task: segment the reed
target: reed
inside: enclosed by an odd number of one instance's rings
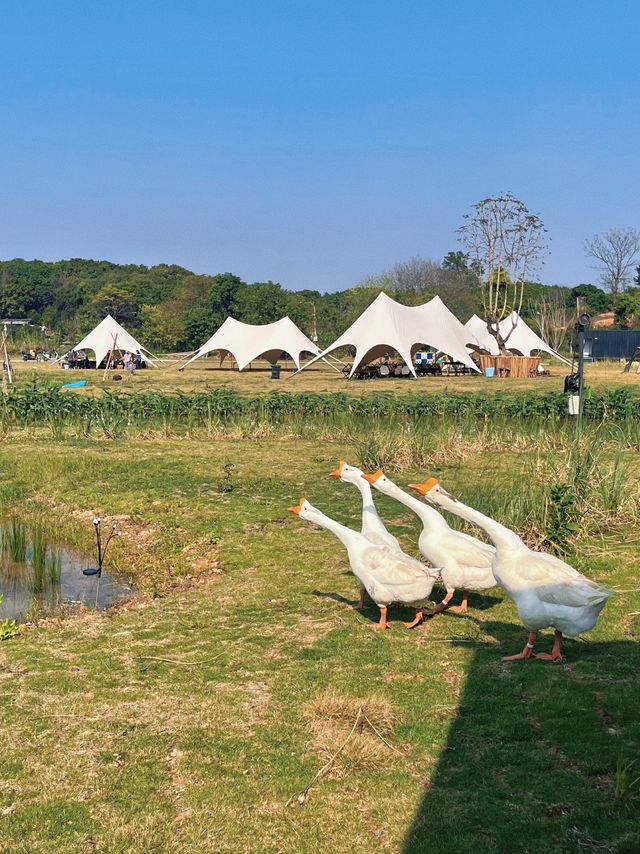
[[[25,562],[26,558],[27,546],[26,529],[14,516],[6,532],[7,550],[12,561],[16,562]]]
[[[61,581],[62,567],[62,561],[60,551],[51,547],[49,550],[46,561],[46,572],[50,585],[53,586],[59,585]]]

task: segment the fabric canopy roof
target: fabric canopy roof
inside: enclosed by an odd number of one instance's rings
[[[147,349],[142,345],[109,314],[72,350],[89,350],[94,352],[96,357],[96,366],[98,366],[108,354],[114,345],[115,338],[115,348],[121,352],[127,351],[133,353],[139,350],[144,357],[145,361],[153,365],[154,364]]]
[[[241,371],[251,362],[261,357],[274,364],[284,354],[289,354],[299,370],[301,354],[306,352],[316,355],[321,351],[293,322],[290,317],[286,316],[275,322],[263,325],[254,325],[243,323],[229,316],[206,343],[202,345],[183,367],[185,367],[196,359],[214,351],[219,351],[223,356],[227,353],[231,354]]]
[[[361,364],[365,364],[392,351],[396,351],[415,376],[413,365],[413,354],[420,345],[428,345],[463,363],[474,370],[478,370],[467,349],[468,337],[466,329],[449,310],[438,296],[419,306],[404,306],[382,292],[351,326],[331,345],[304,367],[306,367],[339,347],[354,346],[356,353],[350,377]]]
[[[570,366],[571,362],[556,352],[540,337],[535,333],[517,313],[514,312],[500,322],[500,331],[503,337],[509,336],[506,342],[506,346],[508,350],[520,355],[529,356],[535,351],[540,351],[548,353]],[[473,335],[478,347],[492,355],[499,355],[499,349],[495,337],[490,334],[484,321],[475,314],[465,323],[465,328]],[[515,322],[515,329],[509,334]]]

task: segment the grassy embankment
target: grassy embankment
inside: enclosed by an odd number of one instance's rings
[[[90,537],[91,514],[120,517],[125,534],[113,557],[149,591],[168,588],[176,576],[193,578],[160,598],[142,597],[139,604],[109,615],[89,615],[28,631],[0,647],[3,742],[0,758],[1,852],[295,851],[522,852],[638,851],[638,766],[637,673],[640,665],[637,506],[640,444],[630,427],[607,426],[592,460],[593,429],[576,449],[569,425],[537,423],[435,424],[430,445],[419,452],[381,430],[366,438],[346,433],[304,436],[267,429],[250,437],[98,440],[15,432],[0,447],[0,500],[6,512],[63,523],[69,538]],[[499,654],[520,650],[525,636],[512,604],[499,590],[474,600],[469,616],[441,615],[413,633],[404,630],[395,616],[393,630],[380,636],[371,631],[375,608],[356,616],[344,604],[355,599],[356,585],[337,541],[285,512],[301,494],[343,522],[359,525],[359,502],[354,489],[326,477],[339,457],[385,463],[403,485],[423,474],[438,474],[451,490],[521,530],[532,541],[560,535],[570,516],[548,505],[549,483],[562,483],[579,492],[574,508],[581,529],[571,561],[592,577],[620,589],[587,641],[568,641],[564,664],[501,663]],[[361,704],[392,750],[366,725],[350,742],[329,776],[312,789],[305,805],[286,806],[346,738]],[[418,520],[382,496],[379,510],[410,552],[416,553]]]

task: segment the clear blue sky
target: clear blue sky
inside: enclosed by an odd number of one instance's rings
[[[448,0],[413,2],[272,0],[227,2],[183,0],[23,0],[3,5],[0,59],[0,257],[54,258],[81,257],[140,263],[175,262],[200,272],[234,271],[248,280],[278,280],[287,288],[342,289],[413,254],[439,258],[456,246],[455,230],[472,203],[489,194],[510,189],[544,218],[552,238],[551,253],[542,272],[543,280],[573,284],[596,278],[583,254],[584,237],[613,226],[640,226],[640,10],[636,2],[580,0]]]

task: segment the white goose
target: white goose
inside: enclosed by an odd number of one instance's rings
[[[361,534],[376,545],[383,545],[397,552],[401,551],[400,542],[387,529],[377,511],[374,503],[370,484],[364,479],[362,470],[341,460],[337,469],[331,472],[329,476],[338,478],[343,482],[350,483],[356,486],[362,496],[362,517]],[[359,602],[355,605],[351,606],[353,610],[363,610],[365,598],[365,588],[361,585]]]
[[[383,494],[391,496],[410,509],[421,519],[423,529],[419,537],[419,547],[422,554],[432,565],[440,567],[447,595],[434,610],[425,612],[429,615],[441,612],[447,608],[457,589],[463,589],[462,605],[449,608],[452,612],[465,613],[468,608],[469,591],[484,591],[496,586],[496,580],[491,569],[495,548],[465,533],[453,530],[439,512],[398,487],[380,469],[373,474],[363,474],[364,478]],[[409,484],[413,488],[417,488],[417,484]]]
[[[535,656],[543,660],[557,660],[562,658],[561,651],[562,634],[574,637],[593,628],[602,609],[613,591],[600,586],[555,556],[529,549],[517,534],[491,518],[460,502],[442,488],[434,477],[420,486],[420,491],[427,500],[477,525],[485,531],[495,544],[496,550],[493,567],[497,581],[515,601],[521,620],[530,632],[527,643],[521,653],[505,657],[504,660],[528,659],[532,656],[538,632],[541,628],[553,627],[555,631],[554,645],[551,654],[540,653]]]
[[[330,531],[340,540],[347,550],[350,566],[362,586],[380,609],[380,621],[375,628],[380,629],[390,628],[387,619],[387,609],[390,604],[399,602],[419,608],[428,601],[435,581],[440,571],[426,567],[419,561],[399,551],[395,552],[384,546],[374,544],[360,533],[342,525],[324,514],[301,497],[299,505],[287,508],[302,518]],[[422,621],[422,614],[418,609],[414,622],[405,625],[410,628]]]
[[[395,551],[401,551],[401,547],[397,538],[389,532],[377,511],[374,503],[370,484],[363,476],[362,470],[341,460],[337,469],[331,472],[330,476],[339,478],[343,482],[350,483],[356,486],[362,497],[362,520],[361,533],[376,545],[384,545]]]

